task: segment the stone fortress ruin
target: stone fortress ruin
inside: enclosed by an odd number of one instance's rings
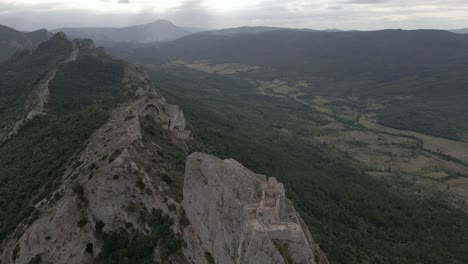
[[[266,180],[259,183],[259,191],[258,195],[261,195],[260,202],[246,206],[247,212],[253,226],[256,230],[267,232],[272,240],[285,240],[293,242],[305,241],[303,230],[296,216],[292,214],[290,215],[287,209],[286,203],[285,190],[283,184],[278,182],[275,178],[271,177]]]

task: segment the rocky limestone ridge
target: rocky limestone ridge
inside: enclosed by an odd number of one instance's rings
[[[173,139],[182,141],[190,139],[192,135],[190,130],[188,130],[184,114],[183,113],[179,106],[167,103],[164,97],[160,96],[144,70],[137,66],[132,64],[126,64],[124,72],[124,89],[135,93],[135,97],[134,106],[137,108],[138,116],[145,117],[149,117],[163,128],[171,132]],[[141,130],[140,132],[140,140],[141,138]]]
[[[327,259],[312,239],[309,232],[291,203],[285,196],[284,186],[275,179],[256,174],[250,171],[235,160],[222,160],[206,154],[194,153],[188,157],[186,166],[183,207],[191,224],[186,230],[187,241],[195,242],[188,245],[187,249],[194,258],[194,263],[204,263],[205,258],[212,258],[215,263],[232,264],[272,264],[295,263],[300,264],[327,263]]]
[[[122,88],[129,95],[130,99],[113,110],[107,123],[94,133],[75,163],[71,164],[63,176],[62,185],[50,198],[39,202],[35,207],[43,213],[32,224],[21,223],[13,234],[0,245],[0,263],[28,263],[34,256],[41,256],[43,263],[92,263],[99,254],[103,245],[102,234],[124,230],[148,235],[152,232],[145,223],[141,221],[141,216],[158,210],[174,219],[178,218],[179,210],[167,210],[170,203],[178,208],[177,202],[162,194],[170,188],[158,175],[150,174],[147,164],[155,158],[149,154],[153,149],[149,150],[148,145],[157,150],[161,147],[152,141],[145,146],[143,126],[144,121],[158,126],[166,134],[167,140],[172,142],[179,148],[184,149],[186,140],[191,140],[191,132],[187,130],[184,115],[178,106],[168,104],[164,98],[158,94],[155,87],[141,68],[126,63],[123,77]],[[173,256],[169,263],[186,263],[183,256]],[[79,49],[75,49],[71,56],[72,60],[76,59]],[[155,249],[155,261],[160,261],[158,249]],[[175,233],[180,229],[176,220],[173,227]],[[160,164],[162,171],[165,164]],[[81,45],[75,42],[74,47]]]
[[[173,256],[162,263],[189,263],[204,264],[219,263],[253,264],[272,263],[327,263],[326,258],[312,239],[306,227],[285,195],[284,187],[274,179],[255,174],[234,160],[221,160],[209,155],[198,153],[190,155],[186,162],[182,204],[167,196],[172,187],[153,174],[144,160],[150,158],[151,146],[158,150],[158,144],[145,139],[144,123],[149,120],[168,133],[168,139],[183,148],[185,143],[191,139],[191,133],[186,129],[183,114],[178,107],[169,105],[156,91],[146,75],[139,67],[127,64],[122,88],[129,92],[133,91],[133,98],[114,109],[108,122],[95,132],[76,162],[69,167],[63,177],[63,183],[51,198],[41,201],[34,206],[43,212],[32,224],[22,223],[11,237],[1,244],[0,263],[28,263],[36,256],[41,256],[43,263],[93,263],[103,248],[102,234],[114,232],[138,232],[150,236],[151,230],[141,219],[141,215],[157,210],[174,219],[173,232],[180,235],[187,246],[182,249],[183,253]],[[158,245],[154,251],[154,261],[161,263],[160,251]],[[186,217],[189,223],[182,226],[181,219]],[[80,189],[74,187],[78,182]]]
[[[19,224],[15,231],[0,244],[0,264],[26,264],[38,256],[45,263],[65,263],[70,264],[95,263],[105,244],[103,237],[107,234],[117,233],[140,234],[151,237],[154,231],[146,220],[157,211],[171,219],[170,229],[176,238],[183,239],[184,246],[171,255],[164,255],[164,241],[154,245],[153,259],[155,263],[200,264],[246,264],[279,263],[298,264],[327,263],[326,258],[314,242],[309,232],[285,194],[284,186],[274,179],[255,174],[234,160],[221,160],[209,155],[198,153],[192,154],[185,160],[193,134],[188,130],[184,115],[178,106],[169,104],[159,93],[147,75],[139,66],[124,64],[121,88],[127,100],[111,110],[110,117],[104,125],[95,131],[86,144],[85,148],[70,164],[62,177],[60,186],[53,194],[34,205],[39,217],[32,221],[26,220]],[[38,100],[28,100],[27,114],[34,110],[39,114],[47,114],[48,84],[56,73],[51,72],[31,96]],[[63,63],[75,61],[83,48],[94,48],[93,43],[88,41],[74,41],[71,54]]]
[[[2,138],[0,134],[0,143],[17,134],[22,127],[37,116],[46,114],[46,109],[50,94],[49,85],[54,79],[59,68],[64,64],[74,62],[77,58],[80,51],[87,49],[94,49],[96,47],[93,41],[88,39],[76,39],[71,42],[72,48],[69,56],[64,60],[58,64],[41,80],[35,89],[31,92],[26,101],[24,108],[23,115],[7,130],[8,132]],[[55,38],[67,39],[67,36],[63,33],[57,33],[52,37]]]

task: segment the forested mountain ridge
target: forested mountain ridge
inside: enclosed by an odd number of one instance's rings
[[[0,25],[0,62],[6,59],[10,56],[19,51],[26,49],[32,49],[39,45],[42,42],[46,40],[50,37],[50,33],[45,29],[38,30],[33,32],[21,32],[14,29],[6,26]]]
[[[458,34],[468,34],[468,28],[465,28],[461,29],[452,30],[450,31]]]
[[[190,34],[193,32],[175,25],[169,21],[163,20],[158,20],[154,22],[146,24],[119,28],[61,28],[52,31],[55,32],[63,32],[73,38],[88,38],[92,39],[98,43],[110,43],[127,42],[138,43],[161,42],[171,41]]]
[[[69,40],[65,34],[58,34],[35,49],[19,53],[0,65],[0,253],[1,263],[226,263],[328,263],[358,264],[365,263],[468,263],[468,194],[468,157],[463,126],[465,103],[465,38],[444,31],[310,32],[280,30],[230,36],[197,34],[168,43],[124,45],[111,48],[114,54],[145,64],[146,70],[109,55],[90,40]]]
[[[199,33],[169,43],[136,47],[114,47],[109,50],[114,54],[144,64],[167,97],[177,102],[184,108],[198,138],[209,141],[209,152],[222,157],[233,157],[257,171],[274,176],[284,182],[312,232],[333,263],[463,263],[467,261],[466,248],[468,240],[460,234],[468,231],[467,220],[468,153],[466,127],[466,97],[466,37],[445,31],[433,30],[404,31],[400,30],[386,30],[374,32],[304,32],[282,30],[251,34],[219,35]]]
[[[196,140],[186,124],[184,114],[177,105],[167,103],[141,68],[110,56],[101,48],[97,48],[92,40],[69,40],[64,33],[58,33],[33,51],[21,53],[0,65],[0,86],[2,115],[0,119],[4,131],[0,148],[0,263],[204,263],[269,263],[327,264],[327,260],[285,194],[283,186],[274,179],[255,174],[233,160],[222,160],[200,153],[186,163],[187,154],[204,149],[203,142]],[[207,215],[201,203],[190,204],[191,196],[206,202],[205,207],[218,208]],[[219,177],[228,178],[239,185],[224,185],[218,182]],[[217,223],[225,233],[221,237],[212,223]],[[209,184],[211,193],[203,192],[198,188],[205,188]],[[234,210],[222,210],[224,205]]]
[[[468,118],[455,113],[467,111],[468,93],[466,88],[468,83],[468,36],[439,30],[421,30],[409,31],[399,30],[331,32],[306,32],[294,30],[279,30],[252,34],[239,34],[231,36],[215,34],[197,33],[163,45],[118,49],[112,50],[116,54],[146,64],[164,64],[177,57],[188,62],[208,61],[212,64],[234,63],[262,67],[265,78],[276,76],[297,81],[304,81],[315,85],[303,89],[305,94],[318,94],[376,99],[387,105],[389,110],[378,114],[381,123],[396,128],[415,131],[451,139],[468,140],[465,135],[468,131]],[[429,127],[426,123],[431,123],[434,127]],[[426,116],[424,112],[433,112]]]
[[[30,96],[41,83],[48,84],[47,75],[54,70],[61,61],[65,61],[67,57],[71,54],[73,47],[62,35],[57,34],[47,42],[43,43],[34,51],[27,50],[17,53],[15,57],[8,60],[0,64],[1,73],[0,80],[2,84],[0,91],[1,98],[0,103],[1,114],[0,115],[0,137],[2,139],[15,130],[15,122],[19,121],[25,118],[35,107],[40,113],[42,107],[39,107],[41,100],[37,100],[33,97],[41,97],[40,93],[35,96]],[[21,126],[18,122],[16,126]],[[18,117],[22,117],[18,121]]]
[[[306,73],[333,78],[348,79],[357,79],[366,77],[378,80],[384,80],[426,71],[432,68],[464,65],[468,54],[468,36],[454,34],[446,31],[428,30],[411,31],[395,30],[388,30],[365,32],[354,31],[346,32],[306,32],[295,30],[278,30],[252,34],[240,34],[233,37],[202,32],[154,48],[152,56],[171,56],[194,60],[210,59],[214,63],[239,63],[279,69],[291,75],[294,71],[298,74]],[[379,65],[385,66],[385,68],[378,67],[370,68]],[[420,68],[411,68],[416,65]]]
[[[307,29],[292,29],[279,27],[253,26],[249,27],[245,26],[247,27],[242,27],[232,28],[213,30],[208,30],[197,34],[210,35],[231,36],[247,34],[256,34],[275,31],[290,30],[308,32],[316,31],[317,30]]]

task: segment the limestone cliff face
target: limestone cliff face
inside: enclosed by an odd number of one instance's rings
[[[207,257],[213,259],[215,263],[255,264],[290,263],[304,264],[309,263],[327,263],[326,259],[316,245],[290,201],[286,199],[283,185],[274,178],[269,178],[251,172],[235,160],[221,160],[215,157],[200,153],[194,153],[187,158],[186,168],[183,207],[191,224],[187,232],[197,244],[191,245],[193,252],[205,251],[205,256],[200,256],[196,263],[203,263],[203,259]]]

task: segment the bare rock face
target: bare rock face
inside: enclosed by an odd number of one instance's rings
[[[74,42],[77,48],[80,49],[92,49],[96,48],[96,46],[93,40],[89,39],[75,39]]]
[[[124,73],[124,83],[125,89],[134,94],[135,98],[139,100],[138,107],[138,115],[147,118],[151,119],[160,125],[162,128],[170,131],[175,139],[183,141],[191,138],[192,134],[187,128],[185,117],[179,106],[167,103],[166,99],[158,94],[157,90],[144,70],[135,65],[127,64]]]
[[[326,259],[320,260],[321,256],[307,229],[294,209],[292,204],[285,196],[284,186],[275,179],[256,174],[250,171],[235,160],[222,160],[206,154],[194,153],[187,158],[186,168],[183,207],[191,224],[187,232],[201,244],[202,249],[197,249],[197,245],[190,245],[193,252],[205,250],[204,256],[208,259],[212,257],[215,263],[255,264],[292,263],[303,264],[326,263]],[[193,253],[194,256],[200,256],[196,263],[204,263],[200,253]]]

